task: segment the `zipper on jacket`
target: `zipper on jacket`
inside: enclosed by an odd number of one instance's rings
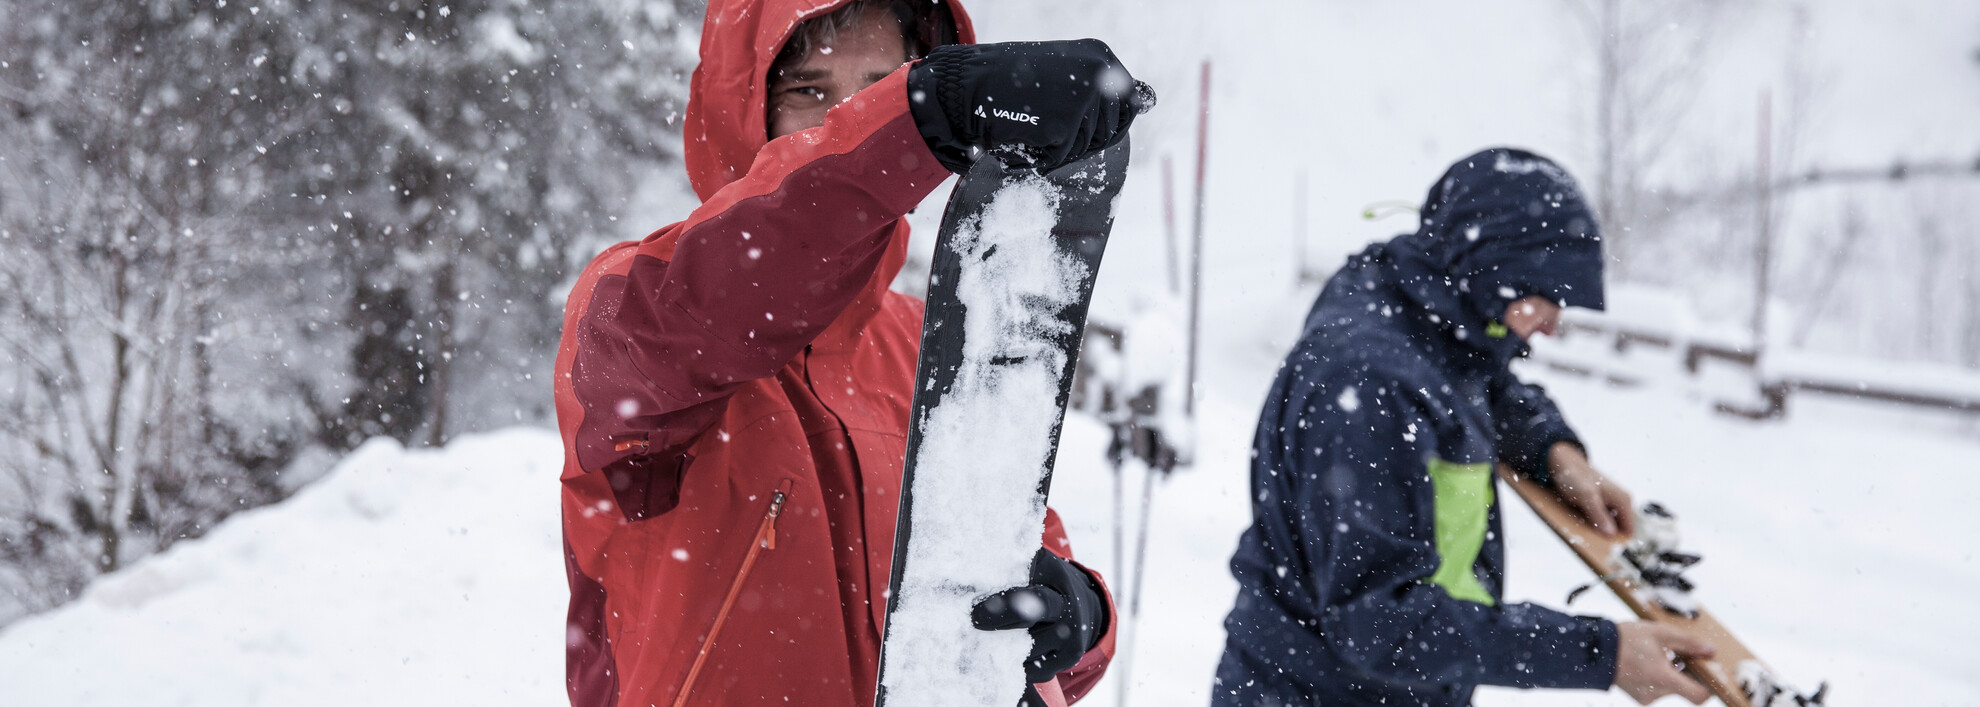
[[[702,641],[693,664],[673,704],[677,707],[684,707],[694,684],[759,555],[764,550],[776,549],[775,523],[780,514],[792,484],[791,480],[784,480],[774,494],[738,572],[706,636]]]

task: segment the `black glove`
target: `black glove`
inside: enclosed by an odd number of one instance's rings
[[[1094,579],[1074,564],[1040,548],[1033,558],[1029,585],[1005,590],[982,598],[973,607],[971,619],[975,629],[990,631],[1026,628],[1033,638],[1034,645],[1025,665],[1027,680],[1033,683],[1044,682],[1075,665],[1105,634],[1109,621],[1107,603]]]
[[[908,83],[911,111],[922,136],[943,165],[956,172],[964,172],[982,151],[996,152],[1010,162],[1049,171],[1121,142],[1134,118],[1155,105],[1153,89],[1133,79],[1105,43],[1094,39],[1085,40],[942,46],[932,51],[909,71]]]

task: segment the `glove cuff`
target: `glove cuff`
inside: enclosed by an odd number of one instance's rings
[[[962,77],[969,63],[970,48],[966,45],[946,45],[933,50],[910,69],[907,82],[911,114],[924,141],[940,163],[953,172],[965,173],[972,163],[970,146],[975,142],[962,85]]]
[[[1095,608],[1097,618],[1090,639],[1084,647],[1085,651],[1091,651],[1107,634],[1114,618],[1111,614],[1110,605],[1103,585],[1096,574],[1075,562],[1067,562],[1079,573],[1091,595],[1090,600]]]

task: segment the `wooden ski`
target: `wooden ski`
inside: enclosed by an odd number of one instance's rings
[[[1648,592],[1621,564],[1620,551],[1628,539],[1611,538],[1600,534],[1551,490],[1501,464],[1497,473],[1575,553],[1640,619],[1673,626],[1709,643],[1716,649],[1715,657],[1708,659],[1683,659],[1687,670],[1729,707],[1755,707],[1740,679],[1742,664],[1767,670],[1764,663],[1715,617],[1701,607],[1694,618],[1667,610],[1652,598]]]

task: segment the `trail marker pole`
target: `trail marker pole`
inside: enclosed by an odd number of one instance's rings
[[[1162,163],[1163,216],[1165,233],[1165,250],[1169,291],[1172,296],[1180,295],[1181,291],[1179,268],[1180,255],[1178,251],[1175,200],[1171,157],[1165,153]]]
[[[1184,392],[1184,410],[1186,416],[1193,418],[1197,387],[1200,334],[1199,326],[1201,303],[1204,217],[1206,196],[1205,187],[1207,168],[1207,147],[1210,113],[1211,81],[1211,62],[1207,59],[1202,63],[1199,124],[1197,134],[1197,154],[1195,180],[1195,197],[1193,219],[1189,329],[1186,388]]]
[[[1752,314],[1753,348],[1757,362],[1767,343],[1767,307],[1771,285],[1773,184],[1771,164],[1771,139],[1773,129],[1771,115],[1771,92],[1763,90],[1760,95],[1758,107],[1756,177],[1758,187],[1756,221],[1756,287],[1754,309]]]

